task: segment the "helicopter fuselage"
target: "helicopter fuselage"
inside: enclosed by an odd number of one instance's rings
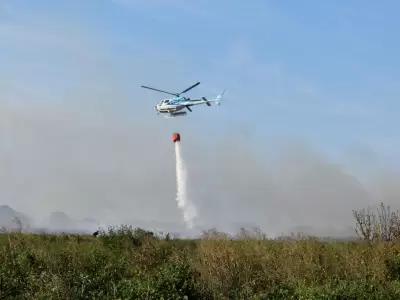
[[[206,104],[207,106],[211,106],[211,101],[219,105],[219,102],[224,91],[223,91],[213,99],[206,99],[205,97],[201,97],[201,99],[192,99],[185,97],[179,95],[185,93],[200,84],[199,82],[186,89],[180,93],[172,93],[160,90],[145,86],[141,87],[175,96],[174,97],[161,100],[158,104],[154,106],[154,110],[159,114],[167,114],[171,117],[187,115],[185,111],[180,111],[185,108],[189,111],[192,112],[191,106],[202,104]]]

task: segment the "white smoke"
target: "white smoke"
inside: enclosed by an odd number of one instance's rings
[[[180,142],[175,142],[176,164],[177,193],[176,199],[178,206],[183,212],[184,221],[189,229],[193,228],[193,223],[197,213],[194,205],[189,200],[187,194],[187,175],[184,162],[182,157],[181,152]]]

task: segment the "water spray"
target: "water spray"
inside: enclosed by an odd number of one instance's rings
[[[183,214],[184,221],[189,229],[193,228],[193,223],[197,213],[195,207],[189,200],[187,194],[187,175],[184,161],[181,154],[180,135],[179,133],[173,133],[172,138],[175,145],[176,163],[177,194],[176,199],[179,208],[182,210]]]

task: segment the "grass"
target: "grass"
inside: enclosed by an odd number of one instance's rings
[[[396,228],[396,218],[388,218],[390,222],[385,227],[382,218],[375,218],[375,222],[362,222],[370,212],[362,211],[355,213],[358,232],[364,232],[359,242],[322,242],[314,238],[305,237],[299,240],[271,240],[258,233],[241,232],[240,239],[234,239],[222,233],[211,231],[198,240],[166,240],[155,237],[143,230],[121,226],[99,236],[59,235],[39,235],[20,233],[5,233],[0,236],[0,299],[328,299],[400,299],[400,245],[397,241]],[[364,226],[370,226],[370,231]]]

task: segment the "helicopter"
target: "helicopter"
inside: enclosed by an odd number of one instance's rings
[[[187,92],[200,84],[199,81],[188,88],[179,93],[172,93],[157,89],[145,86],[140,87],[144,88],[164,93],[175,96],[174,97],[166,99],[161,100],[158,104],[154,106],[154,109],[157,113],[157,115],[162,114],[166,114],[165,117],[167,118],[171,118],[187,115],[187,111],[181,111],[186,108],[188,111],[192,112],[191,106],[203,104],[206,104],[207,106],[211,106],[210,102],[215,102],[215,104],[220,105],[220,101],[225,91],[226,90],[222,90],[215,98],[209,99],[202,97],[199,99],[191,99],[187,97],[180,95]]]

